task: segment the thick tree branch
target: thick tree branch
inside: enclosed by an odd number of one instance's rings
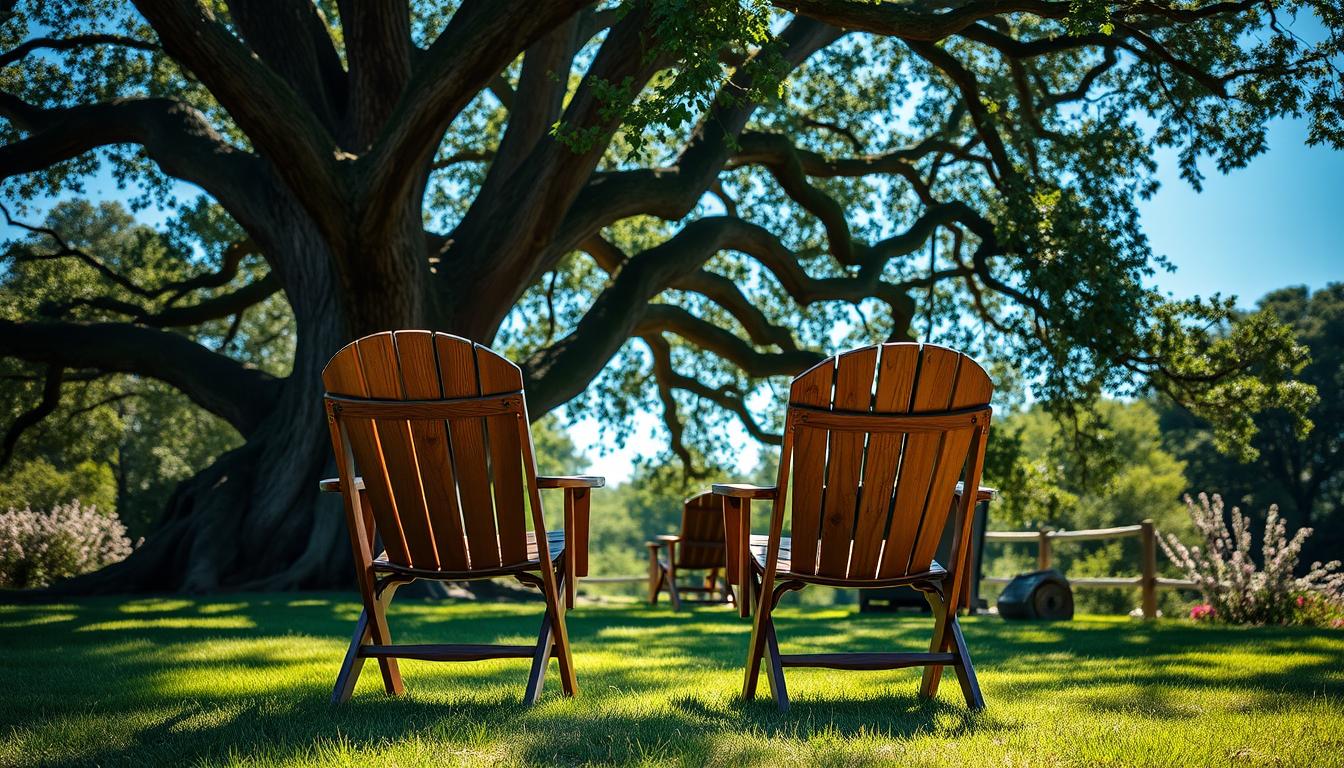
[[[411,39],[410,9],[407,0],[340,0],[341,18],[350,70],[350,113],[354,121],[353,151],[360,154],[374,141],[393,111],[411,78],[413,46]]]
[[[288,83],[195,0],[134,0],[136,6],[153,26],[165,51],[200,80],[223,106],[261,154],[270,159],[280,177],[333,244],[346,241],[347,207],[347,183],[336,162],[344,157],[329,130]]]
[[[8,93],[0,93],[0,114],[30,134],[22,140],[0,147],[0,178],[39,171],[102,146],[125,143],[139,144],[167,175],[200,185],[225,208],[250,234],[265,233],[270,216],[267,166],[258,157],[228,144],[209,124],[199,111],[181,102],[162,98],[120,99],[81,106],[45,109],[33,106]]]
[[[245,366],[229,357],[216,353],[176,333],[119,323],[36,322],[23,324],[0,319],[0,355],[61,367],[91,368],[106,372],[130,373],[158,379],[180,390],[199,406],[223,418],[246,437],[260,426],[275,401],[279,381],[266,373]]]
[[[730,313],[743,327],[752,341],[760,346],[776,345],[783,349],[796,349],[796,343],[791,332],[788,328],[771,323],[762,310],[745,295],[735,281],[701,268],[672,283],[669,287],[697,293],[706,297]],[[583,244],[583,250],[593,257],[600,267],[611,275],[615,275],[628,259],[627,255],[613,244],[597,234]]]
[[[53,412],[59,405],[64,372],[64,367],[52,363],[47,369],[44,379],[42,398],[36,406],[18,416],[5,434],[0,447],[0,469],[5,468],[11,461],[15,447],[20,437],[26,430],[39,423]]]
[[[441,273],[447,292],[469,289],[476,295],[486,291],[497,310],[497,317],[483,318],[488,336],[530,281],[517,279],[520,274],[536,277],[555,265],[554,230],[603,156],[610,133],[579,152],[550,137],[534,141],[526,157],[511,162],[514,169],[506,178],[494,172],[452,235],[456,242],[472,244],[469,260],[458,264],[458,269],[474,278],[469,287],[453,272]],[[615,117],[603,114],[604,104],[598,97],[603,83],[628,83],[631,92],[638,92],[665,63],[649,55],[645,28],[648,14],[639,9],[629,13],[610,31],[565,110],[562,120],[565,125],[614,131],[618,122]]]
[[[782,9],[839,27],[901,38],[905,40],[935,42],[955,33],[981,19],[1014,13],[1029,13],[1042,18],[1062,18],[1068,14],[1071,6],[1069,2],[1050,2],[1046,0],[975,0],[952,8],[941,0],[906,0],[902,2],[865,2],[853,0],[773,0],[773,4]]]
[[[452,119],[520,52],[593,1],[591,0],[557,0],[540,4],[526,0],[466,0],[456,11],[447,26],[419,60],[395,106],[390,111],[368,155],[360,162],[366,198],[376,200],[402,200],[421,179],[407,169],[426,167]]]
[[[157,51],[161,49],[155,43],[117,34],[93,33],[60,38],[52,37],[38,37],[29,39],[0,55],[0,67],[4,67],[21,60],[36,50],[68,51],[99,45],[112,45],[146,51]]]
[[[654,215],[672,222],[686,216],[715,181],[731,155],[731,140],[739,135],[757,105],[740,102],[736,94],[750,90],[753,81],[750,61],[735,73],[722,92],[724,97],[700,122],[673,166],[656,169],[641,169],[594,175],[578,195],[552,239],[548,258],[554,259],[573,249],[589,236],[615,221],[641,214]],[[842,30],[807,19],[795,19],[777,37],[784,50],[779,53],[785,69],[790,70],[844,35]]]
[[[338,136],[348,96],[346,74],[321,12],[311,0],[228,0],[230,15],[248,46],[294,90],[331,135]]]
[[[791,350],[777,353],[762,352],[729,331],[702,319],[681,308],[664,304],[648,305],[633,334],[642,336],[653,333],[672,332],[700,348],[713,353],[731,362],[751,378],[763,378],[773,376],[793,376],[825,357],[822,353],[812,350]]]
[[[669,432],[669,443],[672,450],[681,461],[684,470],[690,473],[694,464],[692,457],[683,440],[684,428],[678,413],[678,405],[672,390],[671,380],[673,376],[669,344],[659,333],[642,336],[652,356],[655,382],[663,408],[663,418]]]
[[[697,378],[683,375],[675,371],[672,364],[670,345],[662,334],[648,334],[640,337],[648,346],[653,358],[655,376],[661,392],[665,387],[668,391],[664,398],[665,405],[671,398],[671,389],[681,389],[718,405],[736,416],[750,435],[761,442],[778,445],[782,440],[782,435],[765,431],[747,407],[741,392],[731,387],[710,387]],[[665,418],[677,422],[677,433],[681,426],[674,406],[669,413],[665,407]]]
[[[154,328],[189,327],[210,321],[237,315],[281,290],[280,280],[273,272],[265,277],[242,287],[235,291],[209,298],[192,305],[177,307],[171,306],[158,311],[152,311],[138,305],[109,297],[82,298],[42,307],[42,314],[53,317],[61,317],[74,308],[83,306],[121,314],[130,322]]]

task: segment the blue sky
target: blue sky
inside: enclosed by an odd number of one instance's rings
[[[1176,174],[1174,153],[1166,152],[1159,156],[1162,189],[1141,207],[1143,225],[1155,253],[1166,255],[1177,269],[1174,273],[1157,273],[1156,286],[1178,298],[1217,292],[1237,295],[1246,306],[1268,291],[1285,285],[1304,284],[1313,288],[1344,279],[1344,165],[1344,152],[1305,145],[1307,129],[1304,121],[1275,121],[1268,134],[1269,151],[1244,168],[1224,176],[1208,167],[1203,192],[1197,193]]]

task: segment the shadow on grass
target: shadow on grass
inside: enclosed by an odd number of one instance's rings
[[[766,695],[751,704],[735,700],[750,625],[725,607],[698,607],[675,614],[664,608],[580,608],[568,617],[582,689],[579,700],[561,700],[553,671],[540,707],[521,706],[527,661],[456,665],[409,664],[403,669],[409,696],[394,700],[378,694],[376,664],[367,664],[354,701],[332,708],[326,698],[359,607],[348,594],[211,599],[91,600],[44,606],[15,606],[0,611],[0,666],[15,692],[0,709],[0,732],[39,734],[53,719],[95,717],[123,725],[121,737],[32,754],[31,764],[189,762],[263,753],[277,759],[310,757],[313,749],[352,750],[423,738],[450,750],[498,752],[520,762],[615,762],[638,759],[723,753],[725,741],[740,734],[787,740],[874,735],[898,740],[932,732],[947,738],[1012,728],[994,715],[996,688],[1018,700],[1073,693],[1095,711],[1137,711],[1156,718],[1181,718],[1191,714],[1176,689],[1238,692],[1251,710],[1281,707],[1282,695],[1344,695],[1344,644],[1308,630],[1253,631],[1172,623],[1008,624],[987,616],[966,621],[967,638],[989,700],[989,714],[968,713],[954,694],[929,703],[915,697],[917,674],[889,673],[898,692],[803,688],[787,714],[778,713]],[[392,629],[398,642],[532,642],[542,612],[540,604],[431,604],[409,600],[393,606]],[[778,613],[777,627],[786,651],[926,649],[930,620],[801,607]],[[1247,649],[1285,658],[1271,668],[1225,663],[1225,655]],[[70,674],[48,674],[53,662]]]

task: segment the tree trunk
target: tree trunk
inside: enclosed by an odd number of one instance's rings
[[[286,232],[287,258],[275,260],[296,320],[297,340],[294,363],[264,424],[240,447],[221,455],[212,465],[177,486],[159,526],[126,561],[56,586],[52,591],[63,593],[158,591],[202,592],[223,589],[276,590],[340,586],[352,581],[351,558],[340,497],[318,492],[318,480],[336,474],[321,404],[321,371],[340,346],[367,333],[396,328],[436,327],[427,309],[436,305],[425,298],[426,276],[406,270],[408,264],[425,264],[423,241],[403,238],[334,258],[324,240],[310,227],[300,223]],[[383,265],[373,274],[370,265]]]

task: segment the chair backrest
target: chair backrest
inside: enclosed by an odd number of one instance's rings
[[[346,345],[331,360],[323,371],[329,425],[347,503],[360,507],[360,496],[352,492],[354,476],[362,476],[369,510],[351,517],[352,527],[360,517],[371,518],[391,563],[416,569],[461,572],[506,568],[528,562],[524,496],[529,497],[538,542],[546,541],[536,483],[536,472],[519,367],[491,350],[460,337],[425,330],[376,333]],[[546,546],[539,546],[536,557],[550,565]]]
[[[683,505],[682,521],[675,565],[680,568],[725,568],[725,539],[722,500],[711,492],[704,492],[686,499]]]
[[[991,380],[977,362],[954,350],[930,344],[892,343],[858,349],[829,358],[793,379],[791,388],[778,487],[786,488],[792,472],[790,572],[842,580],[885,580],[928,571],[948,517],[958,480],[972,489],[978,487],[990,417]],[[770,531],[777,537],[785,507],[782,493]]]

